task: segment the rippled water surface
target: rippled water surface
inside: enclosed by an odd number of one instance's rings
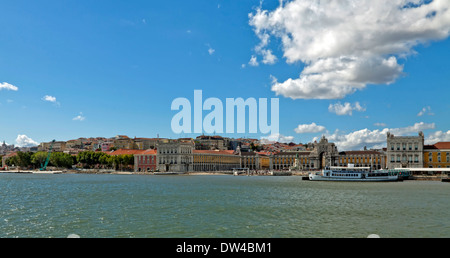
[[[116,175],[85,175],[73,174],[51,175],[34,175],[0,174],[0,237],[66,237],[71,234],[87,237],[208,237],[256,237],[292,238],[297,237],[366,237],[370,234],[377,234],[383,237],[450,237],[450,183],[423,181],[408,181],[392,183],[358,183],[301,181],[301,177],[166,176]]]

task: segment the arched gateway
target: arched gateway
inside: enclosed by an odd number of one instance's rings
[[[314,146],[313,150],[310,154],[309,157],[311,164],[314,169],[322,169],[326,166],[334,166],[338,165],[339,157],[339,153],[334,143],[329,143],[327,139],[323,136],[319,142],[314,142]]]

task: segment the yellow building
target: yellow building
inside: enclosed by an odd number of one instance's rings
[[[247,168],[251,170],[269,170],[270,168],[271,156],[270,158],[271,153],[265,152],[241,152],[240,155],[241,162],[240,165],[241,168]]]
[[[382,169],[386,167],[386,155],[382,152],[371,150],[362,150],[360,151],[345,151],[339,153],[339,166],[346,166],[349,164],[353,164],[357,167],[370,167],[373,169]]]
[[[272,159],[271,164],[272,169],[279,170],[287,170],[296,167],[297,163],[303,164],[302,163],[303,159],[299,158],[298,162],[297,159],[298,155],[299,157],[299,152],[277,152],[272,155],[271,158]]]
[[[240,156],[236,154],[231,150],[192,150],[193,158],[193,171],[222,171],[231,170],[235,168],[240,168]]]
[[[259,159],[260,169],[266,170],[270,169],[270,156],[269,158],[268,154],[258,153]]]
[[[424,148],[424,168],[450,168],[450,142],[440,142],[433,145],[425,145]]]

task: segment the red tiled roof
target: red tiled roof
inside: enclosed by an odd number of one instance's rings
[[[141,153],[137,154],[138,155],[155,155],[157,154],[157,150],[155,149],[147,149],[149,150],[145,150]]]
[[[433,145],[438,149],[450,149],[450,142],[439,142],[435,144]]]

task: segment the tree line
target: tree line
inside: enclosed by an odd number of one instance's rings
[[[52,152],[47,166],[52,167],[64,168],[71,169],[75,164],[77,168],[97,169],[101,168],[106,169],[117,169],[115,170],[130,169],[134,163],[134,156],[131,154],[115,155],[111,155],[102,152],[84,151],[75,155],[59,152]],[[35,152],[37,153],[29,152],[17,152],[17,155],[10,157],[5,161],[7,166],[16,166],[22,169],[38,169],[42,167],[47,159],[48,152],[42,152]]]

